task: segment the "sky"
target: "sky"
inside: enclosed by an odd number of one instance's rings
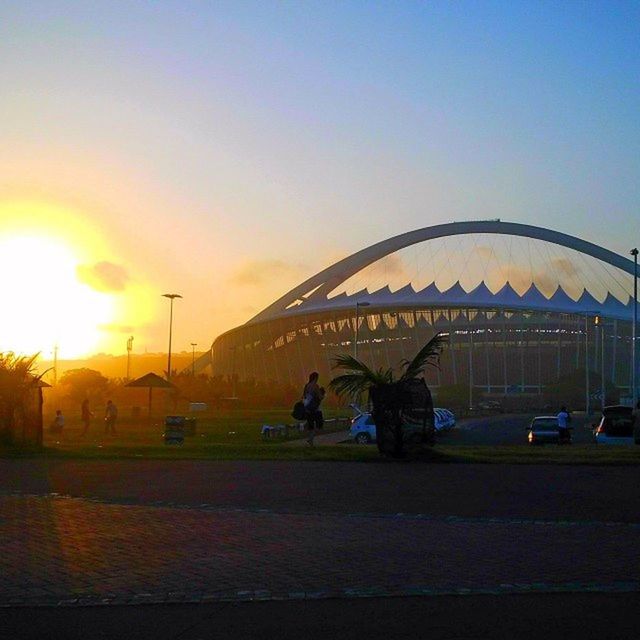
[[[5,313],[0,314],[0,351],[39,352],[47,359],[57,343],[60,357],[125,352],[127,338],[134,335],[134,351],[162,351],[167,349],[169,304],[163,293],[181,293],[174,305],[173,349],[207,349],[217,335],[244,322],[288,290],[340,258],[400,232],[454,220],[494,218],[543,226],[587,239],[624,254],[640,243],[640,2],[285,2],[117,2],[21,2],[5,1],[0,7],[0,270]]]

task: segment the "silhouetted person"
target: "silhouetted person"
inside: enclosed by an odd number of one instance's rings
[[[560,411],[557,415],[558,425],[559,439],[559,443],[570,442],[570,429],[569,425],[570,421],[570,416],[565,406],[562,406]]]
[[[319,387],[318,383],[319,375],[316,371],[310,374],[309,379],[303,390],[303,403],[305,408],[306,416],[307,441],[310,446],[314,446],[314,439],[316,430],[322,428],[323,424],[323,416],[321,411],[319,410],[320,404],[324,396],[324,388]]]
[[[115,426],[118,414],[117,406],[110,400],[108,400],[105,410],[105,433],[115,435],[116,433]]]
[[[57,410],[54,418],[50,426],[51,433],[57,433],[57,434],[61,433],[63,429],[65,424],[65,420],[61,410]]]
[[[87,434],[90,424],[91,418],[93,415],[90,409],[89,402],[88,398],[85,398],[82,403],[81,408],[81,419],[83,426],[83,430],[81,434],[83,436]]]

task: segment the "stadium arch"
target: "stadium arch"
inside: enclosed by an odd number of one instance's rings
[[[409,284],[393,291],[387,285],[371,292],[368,288],[330,296],[341,286],[382,259],[414,245],[439,239],[478,234],[507,236],[556,245],[591,258],[621,274],[633,275],[633,261],[588,241],[550,229],[498,220],[484,220],[447,223],[423,228],[385,239],[342,259],[298,285],[242,325],[222,334],[196,363],[197,369],[242,379],[270,380],[299,385],[310,370],[319,370],[324,379],[330,378],[332,359],[337,353],[352,351],[357,333],[359,356],[373,366],[396,366],[439,330],[449,334],[450,344],[443,357],[441,370],[428,373],[428,383],[435,388],[443,384],[465,384],[489,394],[523,393],[538,394],[545,385],[588,364],[603,371],[607,380],[624,391],[630,389],[632,297],[625,303],[608,291],[599,299],[590,293],[588,281],[578,297],[568,295],[560,283],[551,295],[544,295],[533,280],[525,292],[518,293],[508,280],[495,292],[483,281],[467,291],[457,278],[453,285],[440,290],[434,280],[418,291]]]

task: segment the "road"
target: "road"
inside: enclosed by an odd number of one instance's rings
[[[283,461],[93,460],[0,459],[0,637],[23,639],[47,637],[66,638],[324,638],[328,637],[413,638],[543,637],[632,638],[640,621],[640,487],[635,466],[619,467],[441,464],[382,461],[365,463]],[[486,428],[470,423],[449,436],[474,437],[488,429],[500,440],[523,433],[523,422],[504,416]]]
[[[449,445],[512,445],[527,444],[527,428],[531,421],[533,415],[507,415],[498,414],[491,416],[461,420],[455,428],[439,436],[438,442]],[[583,416],[576,416],[572,423],[572,438],[575,444],[587,444],[592,442],[591,422],[587,420],[586,427]]]

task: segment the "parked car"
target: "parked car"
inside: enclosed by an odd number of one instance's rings
[[[557,416],[542,416],[534,417],[527,428],[528,434],[527,438],[530,445],[542,445],[548,443],[560,444],[560,436]]]
[[[455,415],[451,411],[447,409],[441,408],[434,408],[435,425],[436,432],[446,431],[454,427],[456,423]]]
[[[376,427],[373,419],[370,413],[361,411],[356,405],[351,405],[356,415],[352,420],[349,432],[349,438],[357,444],[367,444],[376,442]],[[456,422],[454,414],[450,410],[439,408],[434,408],[435,427],[436,433],[450,429],[454,427]]]
[[[503,413],[503,407],[501,402],[494,400],[483,400],[478,403],[476,407],[479,410],[486,412],[498,412]]]
[[[371,414],[367,412],[362,412],[358,409],[353,409],[357,411],[357,415],[352,419],[348,437],[357,444],[366,444],[376,442],[376,428]]]
[[[597,444],[622,445],[630,445],[634,444],[634,418],[631,407],[620,405],[611,405],[603,408],[601,419],[594,431],[594,439]]]

